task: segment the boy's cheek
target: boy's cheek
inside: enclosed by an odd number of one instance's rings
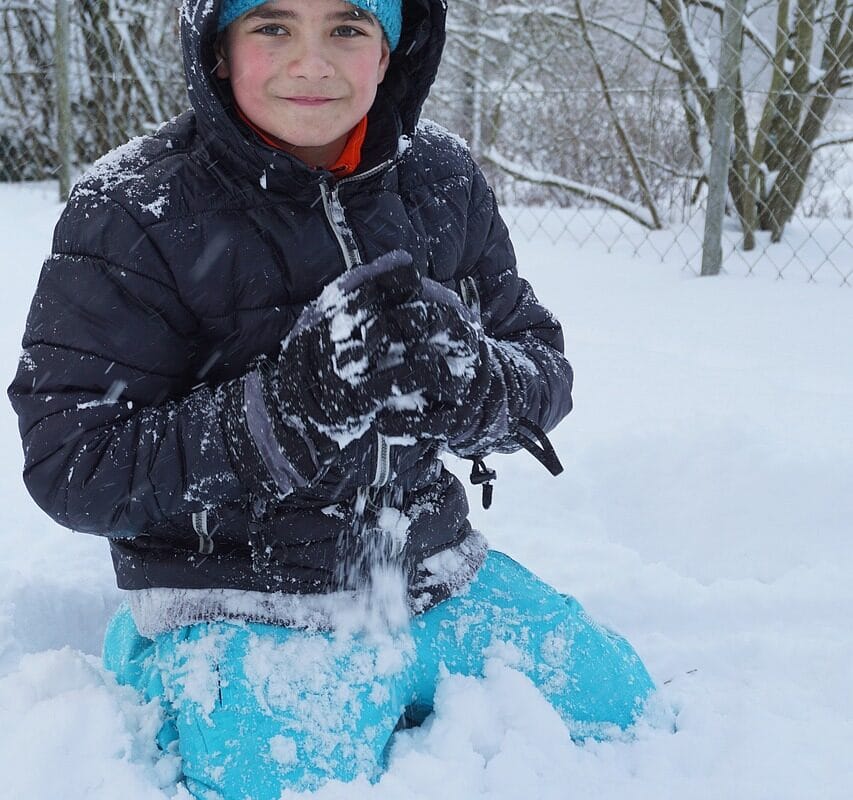
[[[270,56],[262,51],[256,52],[237,47],[227,49],[227,56],[224,52],[217,70],[217,77],[222,78],[227,78],[233,82],[248,83],[257,83],[263,81],[272,68]]]

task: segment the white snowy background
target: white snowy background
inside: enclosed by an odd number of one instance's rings
[[[491,541],[560,589],[578,597],[592,615],[629,637],[661,687],[647,718],[624,740],[573,746],[555,714],[524,679],[496,661],[482,681],[450,675],[440,687],[435,714],[423,728],[397,736],[388,773],[378,785],[327,785],[316,798],[564,799],[709,798],[849,800],[853,795],[853,292],[847,287],[763,276],[699,279],[684,269],[676,246],[665,259],[604,249],[592,240],[582,248],[543,235],[515,240],[522,271],[564,323],[569,356],[576,370],[576,410],[552,435],[567,470],[554,480],[527,454],[492,459],[499,473],[492,510],[484,513],[471,493],[474,521]],[[0,404],[0,793],[7,800],[158,800],[188,797],[175,782],[175,761],[159,758],[151,740],[158,726],[157,708],[141,706],[100,667],[98,655],[105,622],[119,601],[105,541],[58,528],[33,505],[20,480],[21,456],[16,421],[7,403]],[[0,186],[1,352],[5,387],[14,374],[27,309],[59,210],[54,186]],[[838,264],[853,261],[853,242],[843,239],[827,244]]]

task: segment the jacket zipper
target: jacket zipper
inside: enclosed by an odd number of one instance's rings
[[[333,190],[325,183],[320,183],[322,202],[327,219],[336,238],[345,261],[346,269],[348,270],[362,263],[362,259],[351,233],[347,226],[342,203],[340,202],[338,185]]]
[[[266,526],[266,502],[257,495],[250,494],[247,501],[247,513],[249,540],[251,550],[252,568],[256,574],[263,574],[270,564],[272,552],[271,548],[267,545],[264,530]]]
[[[332,188],[325,182],[320,183],[321,196],[326,217],[338,243],[348,270],[363,263],[353,234],[347,223],[343,205],[340,200],[339,189],[342,184],[365,179],[386,169],[393,162],[389,160],[362,174],[342,179]],[[377,454],[376,469],[370,486],[376,487],[385,485],[390,477],[390,443],[382,433],[377,432]]]
[[[324,181],[320,183],[321,196],[326,216],[340,247],[347,269],[354,267],[363,263],[351,230],[346,222],[344,209],[339,196],[340,185],[366,179],[383,171],[392,164],[393,160],[388,160],[361,174],[342,179],[332,188]]]
[[[480,296],[473,276],[465,276],[460,282],[459,288],[462,299],[464,303],[471,311],[475,313],[478,319],[480,318],[481,306]]]
[[[371,486],[377,487],[385,485],[388,481],[390,477],[390,452],[391,446],[387,438],[382,433],[377,433],[377,460],[375,473]]]

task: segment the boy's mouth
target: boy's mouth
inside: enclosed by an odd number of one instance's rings
[[[335,98],[323,97],[300,96],[296,97],[286,97],[285,99],[290,102],[300,105],[311,106],[317,106],[332,102]]]

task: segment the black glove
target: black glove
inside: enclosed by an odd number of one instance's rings
[[[384,309],[380,323],[391,339],[402,343],[414,375],[415,386],[422,390],[426,398],[433,402],[454,402],[468,391],[480,365],[482,330],[470,311],[461,304],[455,294],[435,283],[442,293],[439,298],[420,295],[411,301]]]
[[[301,314],[283,343],[278,362],[279,381],[275,387],[282,416],[295,415],[335,439],[351,440],[360,434],[387,400],[418,389],[413,376],[418,364],[428,356],[418,342],[407,343],[405,351],[400,338],[387,324],[383,315],[385,310],[408,300],[420,291],[420,279],[407,252],[394,251],[368,264],[354,268],[325,288],[317,300]]]
[[[279,496],[317,481],[347,443],[364,435],[382,408],[408,402],[407,397],[424,389],[423,381],[416,377],[432,353],[418,341],[402,342],[398,333],[384,320],[384,311],[407,302],[420,291],[420,279],[407,252],[393,251],[367,264],[352,269],[327,286],[316,300],[306,307],[284,341],[276,363],[264,358],[243,378],[226,386],[220,393],[220,419],[238,476],[248,487],[259,485]],[[427,377],[426,384],[436,396],[441,392]]]
[[[376,427],[387,435],[444,440],[451,451],[461,454],[479,450],[485,437],[496,441],[509,433],[506,409],[506,387],[502,379],[502,359],[498,353],[499,345],[486,336],[475,313],[465,305],[455,293],[428,279],[424,279],[422,291],[416,299],[385,311],[386,325],[410,348],[417,342],[419,347],[431,355],[420,363],[415,372],[423,402],[419,407],[398,409],[386,408],[377,416]]]

